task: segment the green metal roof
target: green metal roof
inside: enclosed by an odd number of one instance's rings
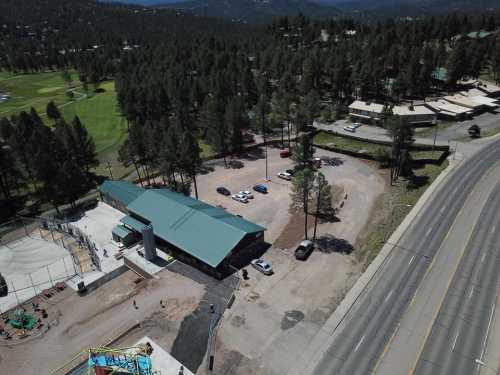
[[[442,67],[438,67],[433,71],[431,75],[434,79],[442,81],[446,81],[448,78],[448,71],[446,68]]]
[[[467,34],[468,37],[472,39],[482,39],[492,35],[492,33],[482,30],[480,31],[474,31]]]
[[[126,181],[116,180],[108,180],[103,183],[100,188],[101,192],[110,196],[114,199],[124,204],[125,206],[129,204],[145,191],[145,189]]]
[[[128,229],[121,225],[118,225],[113,228],[112,233],[116,235],[120,238],[124,238],[131,234],[131,233]]]
[[[265,228],[228,213],[224,209],[211,206],[201,201],[164,189],[155,189],[146,191],[126,207],[131,212],[152,223],[155,235],[170,243],[213,267],[217,267],[239,242],[248,234],[264,231]]]
[[[120,221],[124,224],[128,225],[129,226],[138,232],[141,232],[143,228],[147,226],[147,225],[136,219],[130,216],[124,216]]]

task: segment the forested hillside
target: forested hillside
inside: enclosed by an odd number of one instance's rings
[[[302,15],[282,18],[265,27],[255,29],[239,24],[180,14],[167,10],[144,9],[121,5],[103,4],[88,0],[76,0],[69,3],[64,0],[4,0],[0,5],[2,52],[0,66],[11,71],[26,72],[74,67],[82,84],[97,84],[104,79],[115,79],[119,110],[128,123],[128,138],[120,149],[119,160],[126,165],[133,165],[143,179],[159,173],[170,188],[187,193],[201,165],[199,143],[208,144],[212,151],[226,155],[239,152],[243,146],[248,127],[265,134],[274,128],[290,127],[297,134],[318,118],[328,121],[343,115],[348,104],[355,98],[391,103],[424,98],[436,88],[431,73],[438,68],[448,69],[444,88],[453,88],[459,78],[486,76],[500,80],[499,14],[452,14],[441,17],[423,17],[416,19],[391,19],[375,22],[346,19],[314,21]],[[12,146],[4,148],[4,160],[18,159],[16,173],[0,175],[13,188],[18,179],[30,181],[29,164],[22,166],[23,155]],[[19,118],[13,117],[2,121],[15,129],[19,126]],[[483,30],[480,37],[469,32]]]

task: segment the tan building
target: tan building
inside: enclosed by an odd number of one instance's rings
[[[384,109],[384,105],[380,104],[367,102],[357,100],[349,105],[349,114],[352,119],[356,120],[365,121],[365,122],[370,120],[375,121],[380,121],[382,113]]]
[[[449,102],[457,105],[471,109],[474,113],[478,113],[488,108],[482,103],[476,101],[469,97],[463,95],[457,94],[453,95],[445,96],[444,99]]]
[[[462,120],[471,117],[473,113],[473,110],[469,108],[454,104],[442,99],[437,99],[439,100],[429,101],[424,104],[432,110],[436,112],[438,118],[456,120]]]
[[[434,111],[423,105],[417,105],[415,106],[395,106],[392,108],[393,114],[406,118],[409,124],[414,126],[428,124],[436,124],[437,120],[437,115]]]

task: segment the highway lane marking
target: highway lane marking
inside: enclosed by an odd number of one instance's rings
[[[384,302],[388,302],[387,301],[391,296],[393,292],[393,290],[391,290],[386,297],[384,301]]]
[[[440,213],[444,213],[445,209],[446,209],[446,205],[443,205],[440,211]]]
[[[428,327],[426,333],[425,338],[419,350],[414,363],[410,370],[409,369],[408,375],[413,375],[419,362],[435,322],[447,295],[447,291],[449,290],[451,284],[460,264],[466,249],[471,241],[472,236],[474,232],[474,229],[477,225],[479,217],[478,217],[475,222],[470,231],[467,239],[464,243],[464,246],[462,247],[460,255],[457,260],[454,271],[452,273],[448,281],[445,291],[441,300],[436,310],[433,315],[431,322]],[[445,237],[444,241],[445,241],[448,236],[452,231],[457,221],[457,219],[461,214],[465,206],[465,204],[459,211],[456,218],[452,225],[449,229]],[[444,243],[443,243],[437,251],[434,257],[432,262],[423,278],[419,289],[422,284],[424,279],[430,270],[433,266],[438,254],[442,247]],[[418,289],[411,302],[410,306],[412,305],[417,294]]]
[[[453,342],[453,344],[451,350],[453,351],[455,347],[457,340],[459,336],[459,332],[458,331]]]
[[[496,226],[493,226],[490,231],[490,234],[494,234],[496,230]]]
[[[494,300],[492,306],[489,320],[486,333],[482,347],[481,355],[480,356],[479,360],[482,361],[483,359],[486,348],[486,345],[489,337],[489,333],[495,310],[496,306],[496,301],[498,297],[498,288],[497,291],[497,296]],[[479,362],[477,367],[476,372],[480,372],[481,364],[480,366]]]
[[[483,253],[483,254],[480,261],[481,261],[481,264],[484,260],[486,255],[486,253]]]
[[[356,346],[354,350],[355,353],[357,351],[364,340],[365,339],[365,335],[364,334]]]
[[[469,294],[469,299],[472,298],[473,293],[474,289],[474,286],[472,286]]]
[[[432,229],[432,227],[428,229],[425,235],[425,237],[428,237]]]
[[[413,255],[410,260],[408,264],[410,265],[413,261],[415,259],[415,255]]]
[[[453,190],[453,194],[454,194],[458,191],[458,187],[457,187]]]

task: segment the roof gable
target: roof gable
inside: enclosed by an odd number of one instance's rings
[[[261,232],[264,228],[228,213],[224,210],[207,204],[198,200],[164,189],[153,189],[145,192],[127,206],[127,210],[151,222],[155,235],[176,246],[215,268],[247,234]]]
[[[117,201],[122,202],[125,206],[129,204],[143,193],[145,192],[145,189],[126,181],[118,180],[106,180],[100,187],[101,192],[110,196]]]

